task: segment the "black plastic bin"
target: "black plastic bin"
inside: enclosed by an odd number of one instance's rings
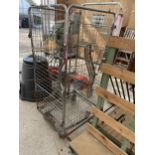
[[[22,21],[22,28],[29,28],[29,22],[28,18],[23,18]]]
[[[33,57],[31,54],[23,59],[22,69],[20,83],[20,97],[22,100],[31,101],[38,101],[42,100],[45,96],[42,90],[37,89],[37,91],[35,91],[34,71],[34,64]],[[46,89],[50,92],[52,91],[51,85],[51,81],[49,77],[48,70],[48,65],[47,60],[43,57],[37,57],[36,60],[36,71],[35,71],[37,82],[41,88]],[[37,74],[38,74],[42,73],[43,73],[44,76],[41,76],[39,75],[39,79]]]

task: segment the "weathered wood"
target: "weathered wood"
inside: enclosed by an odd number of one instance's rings
[[[133,0],[131,11],[130,10],[129,17],[127,27],[130,28],[135,28],[135,0]]]
[[[127,82],[131,84],[135,84],[135,73],[128,71],[124,69],[120,68],[107,64],[102,64],[100,68],[101,71],[106,74],[111,75]]]
[[[88,132],[85,132],[83,133],[79,136],[74,139],[74,140],[70,142],[70,145],[74,152],[79,155],[114,155],[109,149],[104,146],[104,145]]]
[[[110,36],[109,40],[107,44],[107,46],[120,49],[125,50],[131,51],[134,52],[135,50],[135,40],[131,39],[129,39],[122,37],[118,37]]]
[[[129,140],[133,143],[135,143],[135,136],[134,132],[133,132],[118,122],[114,120],[114,119],[107,115],[106,115],[101,111],[94,106],[93,106],[91,110],[91,112],[103,122],[112,128],[121,135]]]
[[[130,102],[127,101],[115,95],[114,95],[106,90],[100,87],[97,87],[96,90],[97,95],[98,95],[104,99],[105,99],[111,103],[114,104],[127,112],[128,112],[132,115],[135,115],[135,105],[130,103]]]
[[[102,134],[94,127],[90,124],[88,122],[87,126],[87,130],[98,140],[110,150],[115,154],[118,155],[127,155],[127,153],[126,153],[120,148],[116,145],[110,140],[105,136]]]

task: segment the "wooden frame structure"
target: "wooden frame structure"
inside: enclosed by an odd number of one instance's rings
[[[91,155],[95,152],[95,155],[106,155],[110,153],[104,148],[107,148],[110,152],[111,150],[110,155],[127,155],[126,150],[129,143],[135,144],[135,135],[134,130],[130,125],[129,128],[128,128],[119,122],[118,122],[109,115],[98,109],[97,107],[93,106],[91,110],[91,112],[98,120],[99,118],[99,122],[102,122],[107,125],[123,137],[126,139],[122,142],[122,146],[120,147],[118,146],[105,135],[99,131],[96,127],[89,123],[87,125],[87,131],[89,134],[84,133],[70,143],[71,147],[77,154],[82,155],[86,155],[86,153],[90,154]],[[123,110],[124,112],[129,114],[130,115],[134,118],[135,114],[135,105],[123,99],[100,87],[96,87],[96,92],[98,96]],[[135,77],[134,73],[113,66],[108,64],[105,64],[101,65],[100,69],[103,74],[115,76],[116,77],[122,79],[122,80],[134,85],[135,83]],[[91,136],[99,142],[100,142],[100,145],[94,142],[91,141],[93,140],[87,141],[87,146],[83,147],[80,142],[82,140],[83,142],[87,136]],[[93,144],[96,149],[100,148],[101,143],[102,144],[104,149],[104,153],[102,149],[102,151],[97,153],[90,147],[88,143],[89,143]],[[82,152],[84,151],[85,153]]]

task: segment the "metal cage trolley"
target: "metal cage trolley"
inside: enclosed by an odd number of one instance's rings
[[[93,94],[93,88],[100,79],[101,75],[96,75],[97,67],[102,61],[106,43],[113,30],[113,23],[115,22],[116,12],[109,10],[108,5],[113,7],[113,3],[109,4],[105,3],[100,4],[96,4],[72,5],[67,8],[64,4],[59,4],[48,6],[33,6],[29,8],[29,13],[30,31],[29,36],[31,39],[31,43],[34,62],[35,88],[35,93],[37,100],[37,107],[46,119],[50,120],[55,128],[61,136],[66,136],[91,118],[91,114],[89,112],[90,106],[95,103],[91,101],[96,100]],[[96,5],[101,5],[101,9],[96,9]],[[102,42],[98,42],[103,36]],[[107,7],[103,9],[103,5]]]

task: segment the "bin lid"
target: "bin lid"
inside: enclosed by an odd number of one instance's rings
[[[25,63],[30,64],[32,65],[34,62],[33,55],[29,55],[25,57],[24,56],[23,60]],[[39,56],[35,56],[35,60],[37,64],[46,63],[47,63],[47,61],[45,57]]]
[[[24,62],[29,64],[33,64],[33,57],[34,56],[30,55],[23,58],[23,60]]]

